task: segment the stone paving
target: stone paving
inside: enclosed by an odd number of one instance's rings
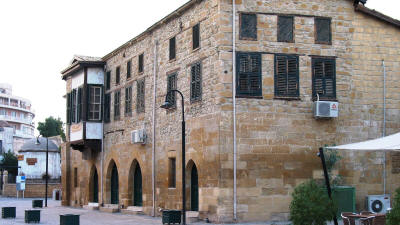
[[[108,225],[112,224],[125,225],[161,225],[161,217],[152,217],[144,215],[127,215],[119,213],[108,213],[78,208],[67,207],[61,206],[61,202],[59,201],[48,200],[48,208],[41,208],[41,219],[40,224],[53,225],[60,225],[59,215],[66,214],[80,214],[80,225]],[[16,219],[0,219],[0,224],[4,225],[25,224],[24,219],[24,209],[31,209],[33,199],[29,198],[21,199],[0,197],[0,207],[4,207],[9,206],[16,207]],[[265,223],[240,223],[244,225],[269,224],[274,225],[283,224],[289,224],[287,223]],[[202,225],[208,225],[211,223],[197,222],[191,224]]]

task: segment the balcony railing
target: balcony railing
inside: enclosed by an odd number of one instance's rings
[[[31,106],[27,106],[23,104],[19,104],[21,105],[10,103],[12,104],[8,104],[8,102],[0,102],[0,106],[5,106],[10,107],[16,109],[21,109],[27,111],[33,112],[33,110],[31,110]]]
[[[27,124],[32,125],[33,125],[32,119],[26,118],[14,117],[6,115],[0,115],[0,120],[5,120],[14,122]]]

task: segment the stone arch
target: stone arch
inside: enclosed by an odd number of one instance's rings
[[[128,181],[128,194],[129,198],[128,203],[129,205],[138,206],[143,206],[143,186],[142,169],[139,162],[135,159],[134,159],[131,164],[129,172]]]
[[[100,187],[99,176],[97,168],[95,164],[93,164],[90,171],[89,178],[89,186],[88,190],[89,196],[88,194],[89,202],[99,202],[99,189]]]
[[[193,160],[189,160],[187,164],[186,165],[185,173],[186,183],[185,188],[187,199],[186,203],[186,207],[188,211],[199,211],[199,193],[198,168]]]
[[[119,183],[118,170],[117,165],[113,159],[111,159],[107,168],[105,187],[106,197],[106,203],[113,204],[118,204],[119,202]]]

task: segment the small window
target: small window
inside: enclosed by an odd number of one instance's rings
[[[177,74],[175,73],[168,75],[167,82],[167,93],[171,90],[176,90],[177,88]],[[168,101],[173,104],[174,107],[176,107],[176,92],[171,92],[173,93],[169,93],[168,97]]]
[[[107,71],[106,76],[106,90],[109,90],[111,85],[110,86],[111,82],[111,71]]]
[[[176,158],[169,158],[169,166],[168,175],[168,187],[171,188],[176,188]]]
[[[169,42],[169,60],[172,60],[176,58],[176,37],[174,37],[170,39]]]
[[[278,16],[278,29],[277,36],[278,42],[294,42],[294,31],[293,33],[294,27],[294,17],[292,16]]]
[[[137,113],[141,113],[145,112],[145,81],[144,79],[142,80],[137,81],[137,103],[136,110],[137,108]]]
[[[144,54],[140,54],[142,55],[139,55],[138,60],[138,72],[141,73],[144,71],[144,67],[143,69],[144,63],[143,65],[144,61]]]
[[[197,101],[201,100],[202,92],[202,82],[201,63],[200,62],[193,64],[191,67],[191,101]]]
[[[243,13],[241,14],[240,15],[240,28],[239,35],[241,40],[257,40],[257,15],[255,14],[249,14]]]
[[[120,67],[117,67],[116,70],[116,84],[118,85],[120,82]]]
[[[331,38],[332,37],[331,30],[331,19],[329,18],[315,18],[315,43],[320,44],[331,44]]]
[[[104,121],[106,122],[110,122],[110,114],[111,98],[110,94],[105,94],[104,112]]]
[[[78,168],[75,167],[74,170],[74,187],[77,188],[78,186]]]
[[[132,114],[132,87],[130,86],[125,89],[125,115],[127,116],[131,116]]]
[[[116,91],[114,94],[114,120],[119,120],[120,118],[120,91]]]
[[[195,25],[192,28],[192,36],[193,50],[199,48],[200,46],[200,25],[199,23]]]
[[[101,120],[101,87],[99,86],[94,86],[90,85],[89,88],[89,95],[88,120],[92,120],[96,121]]]
[[[127,78],[128,80],[131,76],[131,60],[127,61]]]
[[[261,73],[262,69],[261,58],[261,53],[251,53],[239,52],[236,58],[237,62],[236,71],[237,69],[236,86],[236,95],[239,97],[258,97],[262,96],[262,80]]]
[[[292,55],[275,55],[275,75],[274,79],[275,87],[275,97],[291,98],[295,98],[299,97],[299,63],[298,56]]]
[[[317,100],[318,96],[322,100],[336,100],[336,60],[328,58],[312,58],[312,75],[313,85],[312,89],[313,93],[313,100]]]

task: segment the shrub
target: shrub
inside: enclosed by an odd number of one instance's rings
[[[296,187],[292,195],[292,201],[290,205],[290,219],[293,223],[293,225],[325,225],[327,221],[331,221],[336,212],[336,208],[333,203],[329,198],[326,191],[323,186],[317,184],[314,180],[310,180]]]
[[[393,202],[393,207],[391,211],[391,212],[386,215],[386,224],[389,225],[396,225],[400,224],[400,189],[399,187],[396,191],[396,193]]]

